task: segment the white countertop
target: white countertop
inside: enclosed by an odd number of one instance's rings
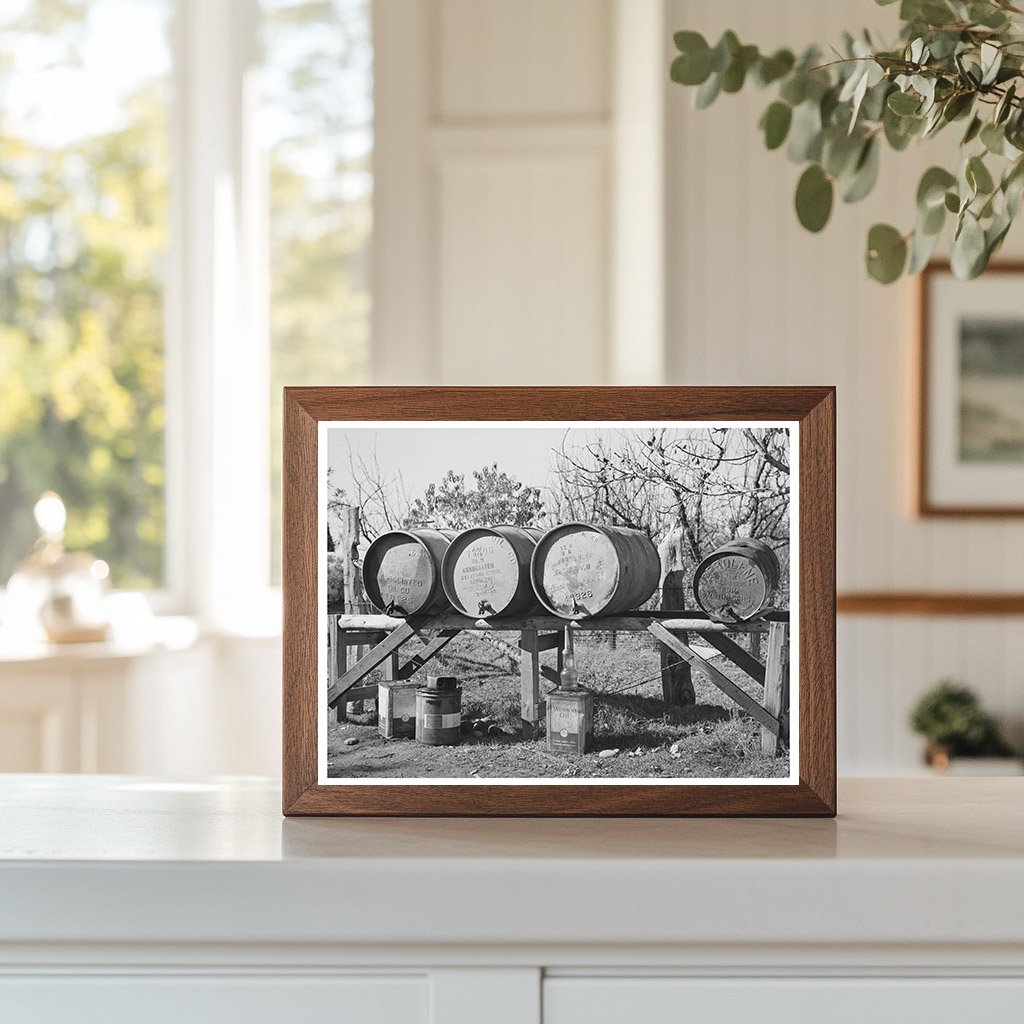
[[[358,946],[560,944],[924,943],[1020,946],[1024,939],[1024,779],[843,780],[837,820],[283,819],[277,784],[244,778],[181,783],[121,776],[0,776],[0,942],[315,942]]]

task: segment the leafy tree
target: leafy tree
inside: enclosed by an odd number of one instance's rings
[[[465,476],[449,470],[438,484],[429,484],[423,496],[414,501],[406,518],[406,526],[426,525],[459,530],[477,526],[498,525],[529,526],[542,516],[544,507],[539,488],[525,485],[503,471],[495,463],[472,472],[475,487],[467,488]]]
[[[916,222],[906,233],[888,224],[874,224],[868,234],[865,260],[869,275],[884,285],[923,268],[932,257],[948,220],[953,217],[952,268],[959,278],[976,278],[1001,246],[1024,198],[1024,10],[1014,0],[901,0],[899,45],[878,47],[866,31],[859,39],[846,32],[841,46],[829,56],[812,46],[799,57],[786,48],[766,55],[727,30],[713,47],[698,33],[685,30],[674,35],[679,54],[672,63],[671,78],[680,84],[696,87],[695,105],[706,108],[722,93],[736,93],[748,82],[774,89],[777,96],[764,111],[759,126],[770,151],[786,145],[788,159],[806,166],[796,187],[795,204],[798,221],[810,232],[821,231],[829,221],[837,192],[846,203],[858,202],[873,190],[879,175],[880,153],[884,142],[897,152],[958,122],[963,129],[958,167],[930,167],[921,178],[916,197]],[[876,0],[883,7],[896,0]]]
[[[781,428],[709,429],[681,432],[663,428],[642,432],[627,431],[584,445],[564,445],[555,458],[558,472],[557,517],[622,525],[642,531],[658,543],[664,569],[683,568],[692,571],[698,562],[726,541],[743,536],[761,538],[774,548],[783,568],[783,580],[788,579],[789,521],[789,434]]]

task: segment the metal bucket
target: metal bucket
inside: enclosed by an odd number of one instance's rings
[[[775,553],[765,542],[750,538],[738,538],[723,545],[701,562],[694,573],[693,592],[698,605],[712,618],[718,621],[746,621],[755,617],[767,609],[779,584],[781,573],[779,561]]]
[[[558,616],[568,619],[581,619],[592,616],[610,615],[638,608],[646,602],[657,589],[661,569],[657,549],[645,534],[629,528],[569,522],[551,529],[538,542],[531,563],[531,574],[535,592],[543,605]]]
[[[461,690],[455,677],[428,677],[427,686],[418,688],[416,692],[416,708],[415,737],[417,741],[429,745],[454,745],[459,743],[461,736]]]
[[[374,606],[387,614],[403,617],[447,612],[452,609],[442,587],[440,567],[444,554],[456,533],[450,530],[412,529],[405,531],[393,531],[382,534],[368,548],[362,564],[363,585],[367,596]]]
[[[454,539],[444,556],[442,564],[442,583],[447,598],[456,609],[475,618],[532,614],[540,609],[530,578],[530,562],[536,545],[543,533],[539,529],[509,526],[466,529]]]

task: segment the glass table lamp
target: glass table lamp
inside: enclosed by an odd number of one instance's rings
[[[46,492],[35,505],[34,513],[40,536],[32,551],[18,566],[8,584],[8,604],[12,618],[30,632],[40,633],[52,643],[78,643],[104,641],[109,635],[109,625],[105,604],[109,588],[107,563],[83,552],[69,553],[64,550],[63,539],[67,516],[63,500],[54,492]]]

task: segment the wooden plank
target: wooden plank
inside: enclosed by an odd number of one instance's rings
[[[753,698],[744,691],[718,669],[692,650],[689,646],[659,623],[652,622],[648,631],[664,644],[706,675],[708,679],[763,726],[777,735],[780,728],[779,721]]]
[[[342,694],[365,677],[369,672],[376,668],[395,652],[417,632],[409,622],[402,622],[400,626],[394,630],[382,641],[356,662],[354,666],[343,673],[333,686],[328,689],[328,704],[333,703]]]
[[[336,708],[341,709],[347,703],[360,703],[368,700],[375,701],[378,696],[378,689],[376,684],[371,685],[353,686],[344,692],[344,699],[339,699]]]
[[[1024,593],[1015,592],[999,593],[907,592],[850,592],[837,595],[837,610],[839,614],[854,615],[946,616],[957,617],[980,615],[1024,615]]]
[[[455,629],[450,629],[442,631],[432,638],[426,641],[425,646],[408,660],[398,671],[396,678],[406,680],[425,665],[455,638],[462,631]]]
[[[667,706],[692,706],[696,704],[696,696],[692,680],[692,672],[689,662],[682,661],[662,645],[659,649],[662,676],[663,697]],[[662,610],[678,612],[684,610],[686,605],[685,570],[673,569],[666,572],[662,587]],[[686,633],[681,637],[686,643]]]
[[[368,644],[372,646],[380,642],[388,635],[386,630],[363,631],[347,629],[342,629],[341,634],[343,644],[348,647],[356,647]]]
[[[710,645],[715,648],[753,679],[763,686],[765,682],[765,666],[738,644],[726,635],[713,633],[705,631],[699,631],[699,635]],[[777,624],[771,624],[773,628]]]
[[[520,664],[521,702],[521,714],[523,739],[533,739],[538,734],[540,695],[540,680],[541,668],[537,629],[523,629],[520,633],[519,646],[522,653]]]
[[[744,623],[721,623],[712,621],[696,611],[688,610],[684,619],[672,612],[649,612],[590,618],[572,622],[553,616],[542,615],[510,618],[476,619],[451,613],[416,620],[417,630],[430,630],[457,629],[462,631],[488,633],[531,629],[539,632],[563,630],[569,625],[572,629],[602,631],[618,630],[627,631],[645,631],[651,622],[658,622],[672,632],[697,631],[723,633],[767,633],[771,621],[788,621],[788,612],[773,613],[762,619]],[[385,615],[340,615],[339,620],[341,628],[375,632],[388,632],[401,626],[407,620]]]
[[[788,737],[781,725],[782,716],[786,708],[789,671],[788,662],[788,625],[783,623],[773,623],[769,632],[764,697],[765,710],[781,722],[777,733],[762,727],[761,734],[761,748],[764,753],[776,755],[782,752],[782,748]]]
[[[538,635],[538,651],[541,652],[554,649],[559,651],[563,644],[563,631],[553,632],[542,635]]]

